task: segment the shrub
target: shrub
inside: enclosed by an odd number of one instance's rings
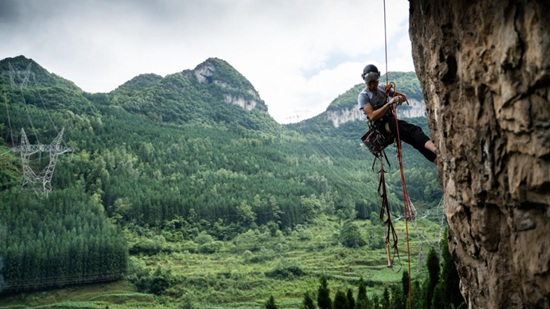
[[[288,250],[289,248],[289,246],[287,244],[283,243],[278,243],[275,247],[276,251],[279,252],[283,252]]]
[[[237,247],[241,249],[251,249],[255,247],[258,241],[258,238],[256,234],[253,230],[249,230],[246,232],[241,234],[235,238],[234,242]]]
[[[277,255],[275,251],[271,249],[262,248],[256,255],[250,259],[250,262],[255,263],[257,263],[274,259]]]
[[[178,309],[194,309],[195,307],[193,303],[193,299],[191,295],[188,292],[183,298],[181,301],[181,302],[178,307]]]
[[[149,272],[144,269],[142,265],[139,265],[138,268],[140,268],[136,273],[128,277],[128,280],[134,284],[139,292],[150,293],[157,295],[159,295],[173,284],[175,280],[170,269],[163,269],[159,264],[154,272]]]
[[[284,260],[280,262],[279,262],[275,269],[271,271],[265,273],[266,276],[272,278],[280,279],[284,279],[303,276],[305,273],[300,267],[294,264],[292,264]]]
[[[352,248],[363,247],[366,243],[362,237],[358,226],[352,221],[347,221],[344,225],[340,231],[340,235],[339,239],[342,245],[346,247]]]
[[[246,250],[243,254],[242,256],[245,261],[249,261],[254,255],[250,250]]]
[[[195,236],[194,242],[200,245],[205,245],[203,244],[211,243],[214,241],[213,237],[208,234],[205,232],[201,232],[196,238]]]
[[[130,246],[129,251],[130,254],[135,255],[141,253],[148,255],[152,255],[156,254],[160,252],[162,248],[161,248],[160,244],[157,243],[150,239],[144,239],[137,242]]]
[[[303,229],[298,232],[298,238],[302,241],[308,241],[313,239],[313,235],[311,231],[306,229]]]
[[[206,243],[200,246],[198,251],[201,253],[210,254],[214,253],[219,252],[220,249],[223,248],[223,243],[219,241],[215,241],[207,243]]]
[[[199,246],[196,243],[192,242],[194,241],[184,242],[181,248],[184,252],[187,251],[191,253],[193,253],[197,252]]]

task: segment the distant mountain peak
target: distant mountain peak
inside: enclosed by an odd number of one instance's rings
[[[161,80],[164,78],[159,75],[152,73],[147,73],[145,74],[141,74],[135,77],[116,88],[115,91],[120,92],[124,92],[133,91],[154,86]]]
[[[258,98],[259,96],[251,83],[239,72],[227,62],[221,59],[212,57],[199,64],[193,71],[195,76],[200,83],[215,83],[223,87],[237,89],[239,88],[244,89],[248,92],[250,89]]]
[[[142,115],[146,115],[153,120],[165,123],[217,123],[238,124],[248,128],[259,128],[275,121],[267,115],[267,106],[249,81],[226,61],[216,58],[208,58],[193,69],[189,69],[170,74],[163,77],[156,74],[141,74],[124,83],[111,93],[116,100],[111,101],[129,111]],[[264,114],[259,118],[256,112]]]
[[[4,59],[0,60],[0,84],[11,84],[13,81],[17,86],[21,86],[25,83],[25,86],[48,87],[58,85],[75,90],[81,90],[74,83],[46,70],[35,61],[22,55],[20,55],[12,58],[8,57]],[[23,81],[27,78],[27,83]]]
[[[194,69],[192,73],[200,84],[213,84],[231,92],[224,95],[224,99],[225,103],[234,104],[238,105],[248,110],[257,109],[261,112],[267,113],[267,107],[261,99],[259,94],[248,80],[239,72],[227,62],[218,58],[208,58]]]
[[[29,58],[27,58],[23,55],[18,55],[20,56],[12,57],[8,57],[1,60],[0,59],[0,64],[4,63],[5,62],[9,62],[13,64],[22,63],[28,64],[30,62],[34,63],[32,64],[37,64],[33,59]]]

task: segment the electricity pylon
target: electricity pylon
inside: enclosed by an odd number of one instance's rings
[[[21,153],[24,178],[21,188],[24,189],[33,189],[38,195],[43,194],[48,195],[52,190],[51,181],[55,168],[57,159],[59,155],[68,152],[73,152],[73,149],[62,145],[60,145],[64,131],[64,127],[50,145],[38,144],[40,145],[31,145],[24,130],[21,131],[21,145],[11,149],[11,152],[17,152]],[[49,152],[50,156],[50,163],[37,175],[29,164],[30,156],[39,152]]]
[[[32,64],[32,62],[27,65],[27,68],[23,71],[15,71],[12,66],[11,63],[8,63],[9,67],[9,71],[7,72],[3,72],[3,75],[9,75],[10,83],[13,88],[20,89],[26,88],[28,82],[31,75],[34,76],[34,74],[31,70]],[[21,74],[23,77],[23,81],[18,84],[15,80],[16,75],[17,77],[21,78]]]

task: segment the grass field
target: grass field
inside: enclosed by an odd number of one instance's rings
[[[399,238],[400,261],[395,257],[395,269],[387,269],[386,248],[371,249],[373,243],[383,236],[381,224],[374,225],[368,220],[355,221],[368,245],[358,248],[346,248],[339,244],[338,237],[342,224],[334,217],[321,217],[309,226],[299,227],[290,233],[273,235],[268,232],[250,231],[230,241],[221,242],[216,253],[200,253],[187,250],[164,252],[153,255],[135,255],[130,257],[129,280],[133,273],[151,273],[159,269],[168,278],[169,286],[159,295],[140,293],[138,288],[128,280],[107,283],[68,287],[59,289],[0,297],[0,308],[107,308],[221,308],[260,308],[271,294],[281,308],[297,308],[302,301],[303,293],[309,291],[316,293],[320,275],[326,275],[333,296],[338,289],[346,290],[351,287],[356,294],[358,281],[362,276],[366,282],[369,297],[376,293],[380,294],[384,287],[401,281],[402,271],[407,270],[407,253],[404,220],[394,222]],[[419,241],[412,224],[409,223],[412,280],[423,280],[426,275],[424,266],[417,272]],[[438,220],[418,219],[418,230],[430,239],[440,231]],[[179,244],[181,248],[192,247],[190,241],[184,244]],[[427,254],[427,248],[422,250]]]

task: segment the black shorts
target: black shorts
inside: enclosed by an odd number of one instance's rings
[[[421,128],[415,125],[407,123],[407,122],[402,120],[398,120],[400,137],[402,141],[407,143],[411,145],[426,157],[429,161],[433,162],[437,158],[436,154],[429,150],[425,148],[425,144],[431,139],[425,135]],[[397,134],[395,118],[391,117],[388,121],[390,129],[394,136],[397,137]]]

